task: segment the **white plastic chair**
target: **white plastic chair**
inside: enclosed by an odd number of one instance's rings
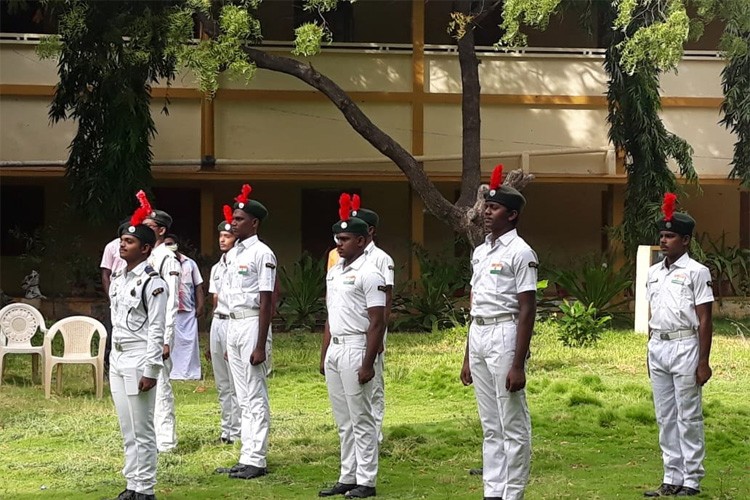
[[[30,305],[23,303],[14,303],[6,306],[0,310],[0,329],[2,333],[0,337],[0,385],[4,371],[4,358],[6,354],[32,354],[32,383],[39,374],[39,359],[42,364],[42,370],[44,370],[44,347],[31,345],[31,339],[39,329],[46,334],[47,330],[43,316],[37,309]]]
[[[44,341],[45,363],[44,386],[46,399],[50,397],[51,391],[52,370],[57,364],[57,374],[56,381],[58,394],[62,391],[62,364],[89,364],[93,366],[94,383],[96,391],[96,398],[101,399],[103,395],[104,373],[104,356],[107,332],[103,324],[94,318],[83,316],[72,316],[58,321],[50,327]],[[62,334],[64,346],[62,356],[53,356],[52,351],[52,343],[54,338],[58,333]],[[98,353],[94,356],[91,355],[92,340],[95,332],[99,333]]]

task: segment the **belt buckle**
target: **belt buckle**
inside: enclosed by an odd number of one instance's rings
[[[333,343],[338,345],[339,343],[340,345],[340,339],[337,337],[333,337],[332,340]]]
[[[476,319],[475,317],[475,321],[478,325],[482,326],[485,325],[485,322],[483,318],[479,317],[477,317]]]
[[[229,314],[229,318],[232,319],[238,319],[235,317],[235,313],[231,312]]]
[[[661,333],[660,335],[660,339],[663,340],[670,340],[670,334],[668,333]]]

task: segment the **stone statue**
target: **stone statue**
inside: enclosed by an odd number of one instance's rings
[[[33,269],[32,272],[23,279],[22,288],[26,291],[25,296],[26,299],[47,299],[41,292],[39,288],[39,273]]]

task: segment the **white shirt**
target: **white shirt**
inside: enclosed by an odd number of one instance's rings
[[[209,284],[209,293],[214,294],[217,296],[216,308],[214,309],[214,313],[229,315],[229,308],[226,299],[226,294],[221,291],[226,292],[227,269],[226,258],[226,254],[223,254],[220,259],[211,269]]]
[[[360,334],[366,333],[369,328],[370,323],[367,309],[374,307],[384,307],[386,299],[385,288],[385,279],[372,262],[363,255],[344,267],[344,260],[340,259],[327,273],[326,282],[326,303],[328,314],[329,329],[332,336],[338,336]]]
[[[528,244],[517,233],[514,229],[497,238],[492,244],[491,235],[487,236],[483,244],[475,248],[472,257],[472,276],[470,284],[472,288],[472,300],[470,314],[475,317],[493,317],[505,314],[519,314],[518,294],[529,291],[536,291],[538,262],[537,256]]]
[[[196,303],[195,288],[199,285],[203,283],[202,277],[195,261],[186,256],[182,255],[178,258],[181,268],[181,273],[179,293],[179,299],[178,310],[181,312],[191,312],[195,310]]]
[[[153,249],[148,259],[149,264],[160,276],[166,283],[168,291],[166,306],[164,345],[171,345],[174,334],[174,324],[179,305],[179,288],[181,272],[181,266],[174,252],[165,245],[161,244]]]
[[[711,275],[707,267],[692,259],[686,252],[667,269],[665,260],[650,267],[648,272],[647,293],[651,314],[649,329],[667,332],[679,330],[697,330],[699,323],[696,311],[697,305],[713,302],[714,298],[711,286]]]
[[[166,283],[158,276],[149,276],[146,270],[148,262],[144,261],[129,272],[124,270],[113,277],[110,289],[110,294],[112,329],[112,341],[124,343],[133,342],[146,342],[146,361],[143,376],[150,378],[157,378],[163,366],[162,355],[165,331],[165,317],[167,298]]]
[[[127,265],[126,261],[121,258],[119,254],[120,238],[115,238],[106,245],[103,251],[100,268],[108,269],[113,274],[121,270],[125,269]]]
[[[227,268],[226,291],[226,301],[230,312],[238,312],[244,309],[260,309],[260,292],[273,292],[276,278],[276,257],[269,247],[262,242],[261,243],[256,235],[237,242],[226,255]]]
[[[393,287],[395,283],[394,277],[395,273],[395,267],[393,259],[384,251],[375,245],[374,241],[371,241],[364,250],[364,253],[368,260],[371,261],[384,277],[385,285]]]

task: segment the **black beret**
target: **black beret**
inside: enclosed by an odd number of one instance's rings
[[[351,212],[351,216],[362,220],[366,222],[369,226],[373,227],[377,227],[379,223],[379,217],[377,213],[371,210],[363,208]]]
[[[143,224],[141,224],[134,226],[129,223],[120,225],[119,230],[119,235],[128,234],[137,238],[144,244],[154,246],[156,242],[156,236],[153,230],[149,227]]]
[[[262,221],[267,217],[268,211],[264,205],[257,201],[253,200],[249,200],[246,202],[236,202],[234,205],[234,210],[239,209],[253,216]]]
[[[341,220],[334,224],[332,228],[334,234],[346,233],[350,233],[363,236],[367,236],[369,233],[369,228],[368,223],[361,219],[355,217],[351,217],[345,221]]]
[[[523,195],[516,189],[506,185],[502,185],[499,187],[488,191],[484,196],[486,202],[494,202],[503,205],[509,209],[514,210],[520,213],[525,205],[526,201]]]
[[[692,235],[696,224],[696,222],[689,214],[682,212],[675,212],[672,216],[671,220],[667,221],[663,218],[657,222],[658,231],[668,231],[683,235]]]
[[[147,218],[152,219],[158,226],[164,227],[168,229],[171,227],[173,220],[171,216],[167,212],[160,210],[153,210]]]

